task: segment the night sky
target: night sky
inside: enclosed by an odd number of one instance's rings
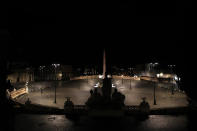
[[[34,5],[21,7],[17,6],[4,9],[1,8],[1,14],[3,14],[1,18],[0,34],[1,38],[1,46],[0,50],[1,56],[5,58],[9,61],[23,61],[28,62],[33,65],[37,64],[38,65],[50,63],[81,64],[100,64],[102,61],[102,54],[103,48],[107,49],[112,64],[121,64],[132,65],[150,62],[158,62],[162,64],[176,64],[180,73],[188,87],[188,88],[193,86],[194,77],[195,49],[193,40],[194,36],[194,14],[192,8],[192,3],[188,1],[131,1],[126,0],[122,1],[117,0],[115,1],[95,2],[80,3],[76,2],[70,3],[59,3],[55,2],[51,3],[40,3],[36,6]]]
[[[0,8],[0,66],[4,68],[5,60],[9,62],[26,62],[34,66],[56,63],[74,65],[89,65],[93,64],[98,65],[102,65],[102,58],[103,48],[107,49],[107,54],[109,57],[111,64],[133,65],[153,62],[157,62],[163,65],[176,64],[176,72],[181,78],[180,86],[190,98],[197,100],[196,75],[196,42],[194,42],[196,29],[194,28],[196,24],[194,12],[192,6],[192,2],[187,0],[127,0],[83,1],[72,1],[51,1],[35,3],[32,2],[24,6],[19,4],[12,7],[4,8]],[[0,71],[3,72],[0,67]],[[7,113],[6,118],[7,121]]]
[[[190,12],[190,3],[174,2],[141,2],[130,2],[126,1],[117,1],[101,3],[74,3],[68,4],[54,3],[54,6],[47,6],[41,7],[33,6],[29,8],[25,7],[21,7],[9,8],[6,10],[7,14],[7,22],[4,30],[7,30],[6,34],[8,38],[8,43],[2,46],[3,51],[9,52],[6,57],[13,61],[26,61],[34,64],[37,63],[43,63],[58,62],[68,64],[97,64],[101,62],[103,48],[107,48],[109,50],[111,62],[115,64],[121,63],[132,64],[137,64],[149,62],[157,62],[169,64],[175,64],[184,63],[185,59],[187,60],[185,53],[188,47],[185,43],[189,37],[188,33],[186,34],[190,27],[185,26],[191,22],[186,20],[192,17],[187,17]]]

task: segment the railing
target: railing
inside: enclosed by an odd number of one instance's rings
[[[139,106],[126,106],[124,109],[124,110],[129,111],[133,111],[136,110],[134,111],[139,110]]]
[[[65,108],[65,112],[68,116],[68,114],[77,115],[83,115],[87,114],[88,109],[86,105],[74,105],[74,108],[71,108],[71,110],[68,108],[69,109]]]
[[[136,106],[126,106],[125,105],[124,110],[128,111],[139,110],[139,106],[135,105]],[[85,105],[74,105],[74,110],[86,110],[89,108]]]
[[[74,109],[77,110],[87,110],[87,106],[85,105],[74,105]]]
[[[13,91],[10,92],[10,96],[13,100],[14,99],[19,96],[23,94],[27,93],[27,89],[26,88],[23,88]]]

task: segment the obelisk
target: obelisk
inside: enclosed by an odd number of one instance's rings
[[[103,59],[103,83],[102,92],[105,102],[109,102],[111,98],[111,87],[112,89],[111,85],[112,86],[111,82],[111,78],[108,78],[107,75],[109,75],[107,71],[106,55],[106,54],[105,50],[104,48]]]
[[[106,68],[106,55],[105,50],[104,48],[103,57],[103,80],[105,78]]]

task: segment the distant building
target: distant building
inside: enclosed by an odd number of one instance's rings
[[[26,68],[22,69],[17,69],[11,70],[11,73],[9,74],[7,79],[9,79],[12,83],[21,82],[34,81],[34,72],[33,68]]]
[[[90,66],[85,66],[83,71],[83,75],[97,75],[98,73],[98,66],[92,65],[88,65]]]
[[[72,76],[73,78],[74,73],[73,75],[73,69],[71,65],[62,65],[61,67],[61,71],[59,73],[59,79],[64,80],[69,80]]]
[[[10,67],[12,67],[10,70],[10,74],[9,74],[7,79],[11,80],[12,83],[20,82],[35,81],[43,81],[60,80],[69,80],[72,76],[73,78],[73,70],[71,65],[65,65],[55,64],[43,66],[35,67],[34,68],[30,67],[26,64],[22,63],[15,63]]]
[[[72,77],[73,76],[73,72],[72,67],[71,65],[65,65],[55,64],[51,64],[53,65],[42,66],[38,67],[36,71],[35,72],[36,76],[35,74],[36,77],[35,78],[36,81],[44,81],[59,80],[69,80],[71,76]]]

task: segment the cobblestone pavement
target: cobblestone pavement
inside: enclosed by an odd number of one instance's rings
[[[29,94],[21,96],[16,100],[24,104],[28,97],[32,102],[32,103],[45,105],[48,106],[52,106],[60,108],[63,108],[65,97],[71,97],[71,99],[74,103],[75,104],[79,104],[83,105],[87,100],[90,95],[89,91],[95,87],[93,86],[101,80],[95,79],[91,79],[93,80],[80,80],[64,82],[37,82],[29,83]],[[146,81],[124,80],[112,80],[112,82],[120,92],[121,92],[126,96],[125,103],[127,105],[139,105],[140,102],[142,97],[146,97],[146,99],[149,103],[152,109],[153,108],[165,108],[172,107],[187,106],[188,101],[187,103],[186,97],[187,98],[185,94],[181,92],[177,91],[174,92],[174,95],[171,94],[171,85],[167,84],[160,87],[161,84],[154,84]],[[156,88],[156,101],[157,105],[153,105],[153,97],[154,85]],[[56,105],[54,102],[54,98],[55,86],[57,87],[56,90],[57,94],[56,95]],[[40,88],[44,88],[42,94]]]

